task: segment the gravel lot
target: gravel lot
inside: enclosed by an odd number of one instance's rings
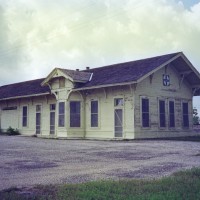
[[[40,184],[74,183],[103,179],[111,179],[148,178],[156,178],[170,174],[181,169],[183,169],[200,166],[200,143],[196,142],[164,141],[160,140],[132,141],[101,141],[79,140],[63,140],[43,139],[18,136],[0,136],[0,190],[14,186],[21,187],[27,187]]]

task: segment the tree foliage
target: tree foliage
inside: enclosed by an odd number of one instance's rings
[[[193,108],[193,123],[194,125],[198,125],[200,121],[200,117],[199,119],[197,108]]]

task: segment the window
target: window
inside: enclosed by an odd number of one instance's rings
[[[58,126],[60,127],[64,127],[65,125],[65,103],[63,102],[59,102],[59,106],[58,119]]]
[[[41,112],[41,105],[36,105],[36,112]]]
[[[23,127],[27,127],[27,123],[28,111],[28,107],[27,106],[23,106],[22,111],[22,125]]]
[[[159,100],[159,113],[160,123],[160,127],[166,127],[166,123],[165,120],[166,122],[165,115],[165,101],[163,100]]]
[[[175,110],[174,101],[169,101],[169,127],[173,128],[174,126],[175,128]]]
[[[98,127],[98,101],[91,101],[91,127]]]
[[[184,102],[182,105],[183,120],[183,127],[188,128],[189,126],[189,118],[188,107],[188,103]]]
[[[124,105],[124,101],[123,98],[117,98],[115,99],[114,100],[114,105],[115,107],[119,106],[123,106]]]
[[[145,127],[149,127],[149,99],[145,98],[142,98],[142,126]]]
[[[41,105],[36,105],[36,134],[40,134],[41,132]]]
[[[50,104],[50,134],[55,134],[55,116],[56,104]]]
[[[71,101],[70,104],[70,127],[80,127],[80,102],[76,101]]]
[[[56,109],[56,104],[50,104],[50,111],[55,111]]]

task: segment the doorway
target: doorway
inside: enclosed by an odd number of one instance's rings
[[[118,98],[114,99],[114,131],[115,137],[123,137],[123,110],[124,102],[123,98]]]
[[[36,105],[36,134],[40,134],[41,132],[41,105]]]
[[[56,104],[50,104],[50,134],[55,134],[55,116]]]

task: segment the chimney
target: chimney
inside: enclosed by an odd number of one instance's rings
[[[87,65],[86,70],[90,70],[90,66],[89,68]]]
[[[79,69],[76,69],[76,71],[79,71]]]

